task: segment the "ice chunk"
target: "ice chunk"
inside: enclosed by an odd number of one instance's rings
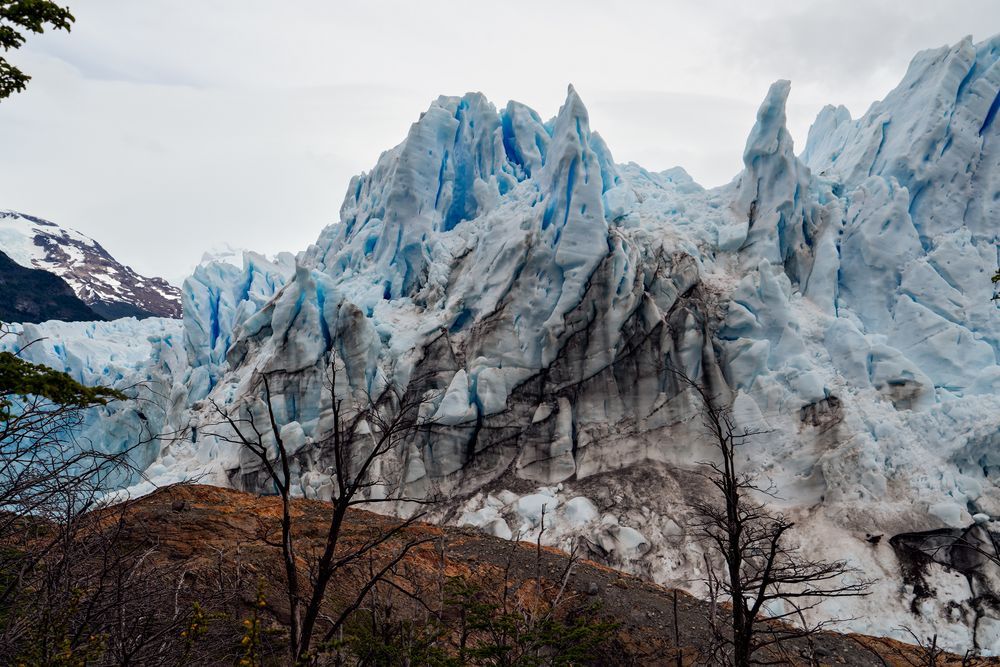
[[[463,370],[459,370],[454,376],[432,420],[436,423],[447,425],[453,425],[475,420],[477,412],[474,405],[470,403],[470,393],[467,373]]]
[[[532,527],[540,525],[543,513],[547,516],[547,521],[552,519],[555,511],[559,504],[558,499],[554,496],[542,493],[536,493],[521,497],[516,501],[515,510],[520,517]]]
[[[581,526],[595,520],[599,515],[598,510],[592,501],[585,497],[581,496],[577,496],[567,501],[563,507],[562,512],[566,520],[573,526]]]
[[[970,522],[970,518],[967,511],[959,505],[953,502],[939,502],[931,505],[928,510],[931,515],[937,518],[950,527],[966,527]]]

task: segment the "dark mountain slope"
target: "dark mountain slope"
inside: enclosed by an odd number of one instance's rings
[[[39,322],[54,319],[70,321],[89,321],[106,319],[99,315],[80,299],[62,278],[41,269],[28,269],[16,263],[0,251],[0,321],[9,322]]]

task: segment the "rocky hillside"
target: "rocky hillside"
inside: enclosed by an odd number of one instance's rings
[[[270,537],[278,531],[280,507],[276,497],[263,497],[214,487],[193,485],[165,488],[128,504],[123,533],[127,540],[150,549],[152,556],[186,572],[178,594],[197,600],[210,612],[213,608],[213,590],[220,569],[242,568],[251,581],[265,577],[266,613],[273,631],[279,633],[289,619],[281,591],[281,564],[279,550]],[[698,652],[707,643],[707,603],[589,561],[579,561],[570,572],[565,594],[568,600],[589,605],[596,603],[600,617],[619,624],[607,653],[593,664],[675,666],[675,608],[685,666],[698,664]],[[446,577],[461,577],[475,585],[495,588],[502,585],[505,571],[512,590],[528,590],[539,573],[548,582],[560,582],[569,557],[566,553],[528,543],[518,543],[487,536],[478,531],[417,524],[408,529],[401,540],[429,538],[433,540],[412,551],[399,570],[398,585],[418,588],[430,606],[442,598],[440,584]],[[816,638],[813,645],[797,644],[785,664],[874,666],[922,664],[918,650],[889,640],[825,633]],[[303,499],[295,504],[297,534],[310,546],[320,545],[329,517],[327,504]],[[394,520],[361,510],[350,511],[345,531],[345,551],[384,531]],[[345,575],[335,582],[332,595],[335,600],[349,599],[364,580]],[[395,613],[421,620],[425,610],[404,595],[394,597]],[[956,656],[943,656],[939,665],[960,665]],[[376,555],[376,562],[397,547],[392,543]],[[1000,664],[1000,660],[973,660],[969,665]],[[249,611],[253,598],[247,595],[245,608]],[[816,663],[805,657],[815,655]]]
[[[74,230],[64,228],[46,220],[14,211],[0,210],[0,249],[20,266],[45,270],[63,279],[78,297],[103,319],[114,319],[122,317],[181,317],[180,291],[161,278],[148,278],[140,275],[111,256],[99,243]],[[55,315],[44,319],[61,319]]]

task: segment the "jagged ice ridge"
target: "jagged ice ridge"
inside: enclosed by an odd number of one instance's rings
[[[823,109],[797,157],[784,121],[789,82],[779,81],[768,91],[744,151],[744,170],[728,185],[705,191],[680,168],[658,173],[615,163],[573,88],[556,117],[548,121],[515,101],[498,110],[480,94],[439,98],[371,171],[352,179],[338,221],[297,257],[245,254],[242,268],[219,262],[200,266],[184,285],[184,325],[141,323],[35,328],[57,344],[30,347],[26,354],[90,381],[147,381],[164,397],[151,425],[180,436],[153,443],[146,453],[148,477],[162,483],[201,474],[218,483],[264,490],[265,477],[253,458],[210,434],[214,407],[258,400],[258,374],[275,371],[274,404],[284,441],[295,451],[300,493],[322,499],[331,487],[320,442],[332,423],[325,383],[332,358],[343,364],[339,391],[376,393],[390,382],[433,399],[425,413],[438,424],[382,464],[386,495],[451,497],[438,519],[475,525],[502,537],[537,535],[542,506],[552,519],[544,541],[564,547],[582,536],[596,557],[671,585],[686,585],[701,574],[700,548],[684,531],[688,497],[699,491],[689,470],[712,451],[700,435],[697,405],[670,370],[677,367],[730,399],[740,423],[772,430],[747,448],[746,467],[774,479],[804,552],[824,558],[843,557],[880,581],[870,598],[836,601],[819,612],[858,618],[852,627],[892,635],[904,624],[960,650],[974,646],[1000,653],[1000,611],[989,600],[1000,591],[1000,572],[983,567],[970,574],[948,563],[928,563],[921,576],[934,594],[926,597],[901,571],[900,551],[865,538],[934,529],[995,531],[1000,510],[1000,314],[991,299],[1000,224],[1000,36],[919,53],[899,86],[856,120],[843,107]],[[102,339],[108,326],[135,327],[152,361],[145,364],[109,344],[97,354],[75,354],[80,339]],[[117,406],[89,434],[110,449],[125,447],[138,418],[132,408]]]

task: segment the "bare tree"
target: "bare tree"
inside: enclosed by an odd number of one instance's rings
[[[142,420],[130,445],[121,451],[106,452],[78,434],[90,410],[127,397],[124,393],[103,387],[86,387],[66,374],[22,359],[23,347],[13,352],[0,352],[0,662],[7,664],[74,664],[131,663],[166,664],[177,653],[176,630],[184,623],[186,610],[157,603],[175,598],[179,583],[167,567],[152,564],[155,547],[122,539],[126,504],[111,509],[107,503],[121,482],[140,472],[131,464],[134,450],[149,446],[157,438]],[[8,327],[0,324],[0,339],[13,333]]]
[[[365,390],[348,391],[338,385],[338,375],[345,369],[334,356],[326,382],[332,414],[330,430],[313,448],[332,457],[330,515],[321,549],[313,550],[297,534],[292,506],[296,481],[293,469],[300,453],[291,451],[283,439],[271,387],[280,373],[260,373],[256,386],[264,409],[249,400],[238,406],[235,413],[213,401],[214,408],[220,419],[213,432],[218,439],[240,445],[258,461],[281,501],[280,541],[269,543],[281,549],[289,616],[289,655],[295,664],[315,662],[319,652],[337,638],[349,616],[359,609],[373,588],[404,559],[409,551],[430,539],[406,539],[407,528],[424,515],[421,511],[368,536],[361,544],[344,544],[343,531],[348,511],[353,507],[405,502],[426,504],[432,501],[402,497],[399,492],[375,493],[376,489],[393,488],[391,483],[380,471],[381,464],[410,436],[430,426],[432,421],[421,414],[421,408],[429,403],[426,396],[405,392],[390,384],[375,396]],[[348,571],[360,572],[366,557],[391,547],[393,552],[376,568],[372,567],[357,593],[332,616],[324,612],[330,581]]]
[[[777,490],[770,484],[762,486],[754,475],[739,468],[737,452],[754,437],[764,435],[765,431],[738,427],[728,405],[722,405],[706,388],[680,373],[676,373],[682,385],[693,391],[718,459],[701,463],[703,477],[715,492],[714,496],[692,503],[693,515],[692,528],[708,546],[714,559],[706,556],[707,586],[713,599],[713,612],[710,621],[715,641],[709,652],[713,662],[741,667],[757,664],[777,664],[788,641],[801,640],[811,643],[811,638],[837,620],[807,621],[806,613],[828,599],[866,595],[872,582],[842,560],[828,561],[809,559],[790,543],[788,537],[795,524],[762,501],[775,498]],[[720,614],[719,599],[729,603],[729,610]],[[716,569],[713,561],[721,561],[722,571]]]
[[[890,656],[895,659],[893,664],[907,665],[911,667],[943,667],[947,665],[965,667],[971,667],[975,665],[994,664],[990,658],[980,659],[976,650],[970,649],[960,656],[950,654],[938,645],[937,634],[923,638],[909,627],[903,626],[897,629],[910,637],[907,643],[890,640],[882,637],[868,637],[870,645],[855,639],[862,646],[881,659],[883,665],[889,665],[881,656]],[[873,646],[878,646],[878,652]]]

